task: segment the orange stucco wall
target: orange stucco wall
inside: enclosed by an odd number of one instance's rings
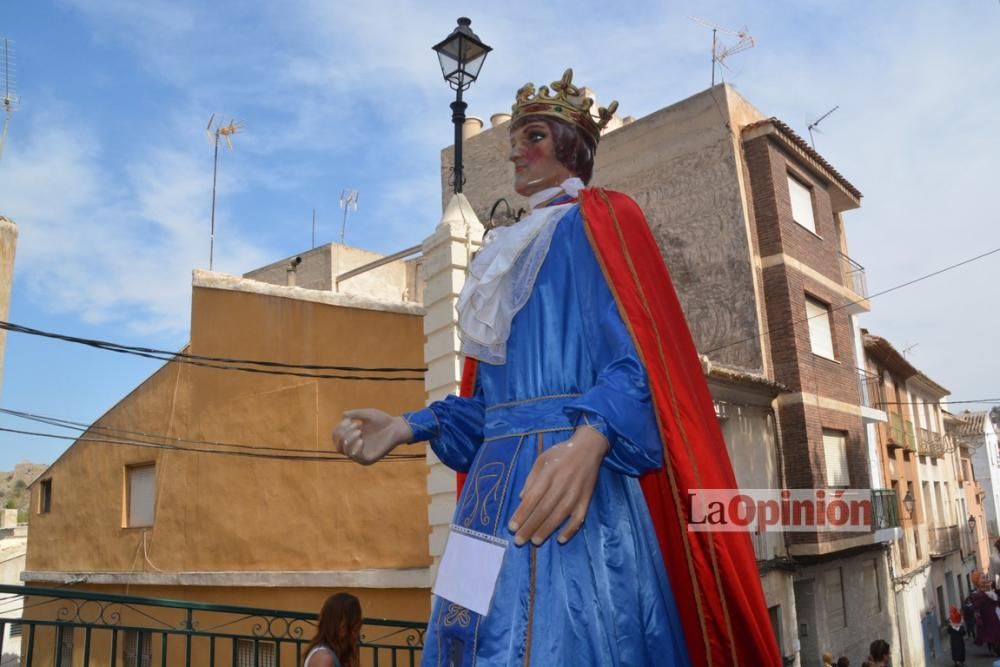
[[[38,513],[40,483],[34,483],[27,571],[286,571],[424,567],[428,566],[426,464],[421,460],[364,467],[347,462],[282,461],[78,441],[40,478],[51,480],[51,512]],[[98,421],[86,436],[94,439],[110,435],[98,427],[111,427],[187,439],[330,452],[330,432],[344,409],[375,404],[391,412],[417,408],[424,403],[423,382],[368,382],[254,374],[175,364],[166,364]],[[270,360],[304,364],[419,367],[423,365],[421,315],[340,306],[278,296],[196,287],[193,294],[190,352],[201,355]],[[123,527],[126,466],[156,462],[155,525],[146,529]],[[422,454],[423,445],[400,448]],[[191,592],[170,592],[189,599]]]

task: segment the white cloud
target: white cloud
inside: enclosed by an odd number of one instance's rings
[[[17,279],[26,281],[33,296],[57,311],[78,313],[85,321],[125,324],[135,332],[183,332],[188,326],[190,272],[193,267],[207,264],[210,197],[210,166],[180,150],[158,147],[138,151],[137,158],[119,170],[107,167],[92,129],[61,116],[43,116],[19,132],[27,139],[12,146],[4,158],[0,195],[6,212],[19,224],[20,235],[16,263]],[[217,247],[216,268],[238,271],[263,263],[264,253],[236,239]]]

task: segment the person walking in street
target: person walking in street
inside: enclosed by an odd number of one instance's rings
[[[948,632],[950,640],[951,656],[955,667],[964,667],[966,656],[965,637],[967,633],[962,623],[962,615],[955,606],[951,606],[950,609]]]

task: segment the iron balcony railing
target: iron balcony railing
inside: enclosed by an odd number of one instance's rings
[[[878,375],[867,370],[859,368],[858,370],[859,394],[862,406],[878,410],[884,410],[886,402],[884,392],[884,388]]]
[[[864,267],[845,254],[840,253],[841,267],[843,278],[843,284],[849,289],[862,298],[867,299],[868,295],[866,281],[866,276]]]
[[[299,667],[316,629],[318,614],[277,610],[48,588],[0,585],[0,600],[3,610],[12,610],[22,603],[21,617],[0,613],[0,655],[14,648],[2,643],[8,623],[20,636],[21,667],[65,667],[99,665],[130,667],[191,667]],[[420,663],[426,623],[366,618],[363,622],[360,651],[361,665],[376,667],[383,665],[414,667]]]
[[[889,438],[890,444],[912,451],[916,450],[913,432],[913,425],[911,421],[905,420],[898,414],[893,412],[889,412]]]
[[[872,489],[872,528],[873,532],[879,530],[898,527],[900,526],[899,514],[899,508],[896,493],[893,489]]]
[[[945,450],[945,444],[940,434],[928,430],[920,427],[919,432],[919,438],[918,451],[920,454],[933,456],[939,458],[944,456]]]
[[[942,556],[953,551],[959,550],[960,546],[959,526],[948,526],[946,527],[937,527],[929,530],[930,551],[932,556]]]

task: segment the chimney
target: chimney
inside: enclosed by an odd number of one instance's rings
[[[463,141],[467,141],[472,137],[480,133],[483,127],[483,120],[477,117],[471,116],[465,119],[462,129],[462,137]]]
[[[490,118],[491,127],[495,128],[511,120],[511,113],[499,112],[491,115]]]
[[[301,256],[296,256],[294,259],[290,260],[286,268],[286,282],[287,286],[296,286],[297,280],[297,269],[302,260]]]

